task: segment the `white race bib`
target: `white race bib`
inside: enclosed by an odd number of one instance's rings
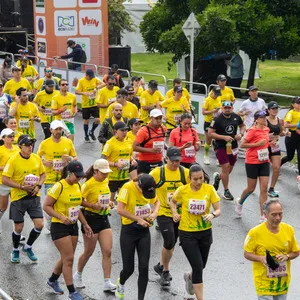
[[[110,194],[102,194],[98,196],[98,202],[101,207],[101,209],[107,209],[109,206],[110,198]]]
[[[70,207],[69,210],[69,219],[70,219],[72,223],[74,223],[78,220],[80,209],[80,207],[78,206],[76,207]]]
[[[121,170],[128,170],[130,167],[130,160],[128,159],[119,159],[118,162],[122,162],[126,164],[125,165]]]
[[[48,108],[45,108],[43,114],[48,116],[52,115],[52,110]]]
[[[61,171],[64,167],[65,166],[65,162],[59,159],[54,159],[53,162],[53,170],[57,171]]]
[[[153,148],[158,149],[160,149],[160,152],[163,152],[164,146],[164,141],[154,141],[153,144]]]
[[[61,113],[62,120],[63,119],[67,119],[71,117],[71,111],[69,110],[67,110]]]
[[[108,101],[110,103],[117,101],[116,100],[116,98],[109,98]]]
[[[1,119],[5,118],[6,114],[6,109],[4,108],[0,108],[0,117]]]
[[[269,153],[267,148],[265,149],[257,150],[258,156],[258,160],[261,161],[268,161],[269,159]]]
[[[206,201],[204,200],[190,199],[189,202],[188,207],[188,211],[190,214],[197,215],[201,215],[205,213],[206,209]]]
[[[287,262],[286,261],[282,262],[279,262],[279,267],[273,271],[270,267],[266,266],[267,270],[267,277],[270,278],[275,278],[287,276]]]
[[[147,204],[143,206],[135,206],[135,216],[140,217],[144,219],[148,217],[151,213],[151,208],[150,204]]]
[[[232,151],[232,155],[235,156],[238,154],[239,150],[238,146],[237,148],[233,148]]]
[[[195,155],[195,150],[194,146],[190,146],[190,147],[184,149],[185,157],[194,157]]]
[[[25,129],[30,127],[30,121],[27,119],[20,119],[19,122],[19,128],[20,128],[24,129],[25,127]]]
[[[180,122],[181,116],[183,114],[175,114],[174,117],[174,121],[176,124]]]
[[[39,176],[33,175],[34,174],[29,174],[25,176],[24,179],[24,183],[25,185],[29,185],[33,186],[37,184],[39,180]]]
[[[281,151],[280,150],[280,146],[279,142],[275,142],[277,143],[272,147],[271,148],[271,152],[274,153]]]

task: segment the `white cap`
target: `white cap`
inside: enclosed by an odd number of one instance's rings
[[[1,139],[5,136],[10,135],[15,132],[13,130],[9,128],[6,128],[2,130],[1,133],[0,137]]]
[[[161,110],[159,109],[152,109],[150,113],[150,117],[156,117],[163,116],[163,114]]]
[[[93,167],[94,170],[98,170],[103,173],[109,173],[113,171],[110,169],[108,161],[104,159],[99,159],[97,160],[96,160],[93,166]]]
[[[58,128],[65,128],[64,124],[59,120],[55,120],[51,122],[50,127],[53,131],[54,130]]]

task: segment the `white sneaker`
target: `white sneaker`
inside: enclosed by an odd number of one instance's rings
[[[236,202],[235,205],[235,210],[237,217],[241,218],[242,216],[242,211],[243,205],[242,205],[239,203],[240,199],[241,198],[237,198],[235,202]]]
[[[76,272],[73,277],[73,279],[75,287],[80,288],[85,288],[85,285],[82,279],[82,275],[80,275]]]
[[[113,292],[116,290],[116,285],[115,285],[110,281],[108,281],[104,283],[104,286],[103,291],[106,292],[110,291]]]
[[[262,215],[260,218],[259,223],[260,224],[266,221],[267,220],[265,216]]]
[[[195,291],[194,293],[193,283],[192,285],[192,280],[190,278],[190,273],[186,272],[184,273],[184,277],[186,292],[190,295],[194,295]]]
[[[204,156],[204,164],[206,165],[210,165],[210,160],[208,156]]]

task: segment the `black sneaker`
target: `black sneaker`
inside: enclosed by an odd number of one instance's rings
[[[218,190],[220,181],[220,174],[217,172],[216,171],[213,175],[213,179],[214,181],[213,185],[216,191]]]
[[[85,136],[85,142],[90,143],[91,142],[88,136]]]
[[[223,194],[224,199],[232,201],[233,199],[234,201],[234,198],[228,189],[224,191],[224,196]]]
[[[154,269],[157,274],[161,276],[161,275],[163,271],[163,267],[162,264],[161,266],[159,262],[158,264],[154,266]]]
[[[95,138],[94,132],[90,131],[89,134],[89,135],[93,141],[96,141],[96,136]]]
[[[163,286],[170,286],[171,277],[169,271],[163,271],[161,275],[160,281],[160,285]]]

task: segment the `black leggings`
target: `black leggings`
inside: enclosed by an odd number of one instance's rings
[[[192,283],[195,284],[203,283],[203,269],[205,268],[207,261],[211,244],[212,244],[212,229],[207,229],[209,230],[195,232],[179,231],[180,243],[185,254],[192,268]]]
[[[294,157],[296,149],[297,151],[298,169],[299,175],[300,173],[300,135],[299,135],[294,131],[291,132],[291,137],[286,136],[285,139],[285,143],[286,147],[287,155],[281,159],[281,165],[285,164],[286,162],[291,161]]]
[[[146,289],[148,284],[148,279],[149,265],[151,242],[149,228],[145,228],[135,223],[127,225],[122,225],[120,240],[121,254],[122,252],[123,269],[120,273],[120,284],[124,285],[128,278],[133,274],[134,270],[134,261],[135,249],[137,250],[138,258],[138,267],[139,271],[138,282],[138,300],[143,300],[145,296]]]

